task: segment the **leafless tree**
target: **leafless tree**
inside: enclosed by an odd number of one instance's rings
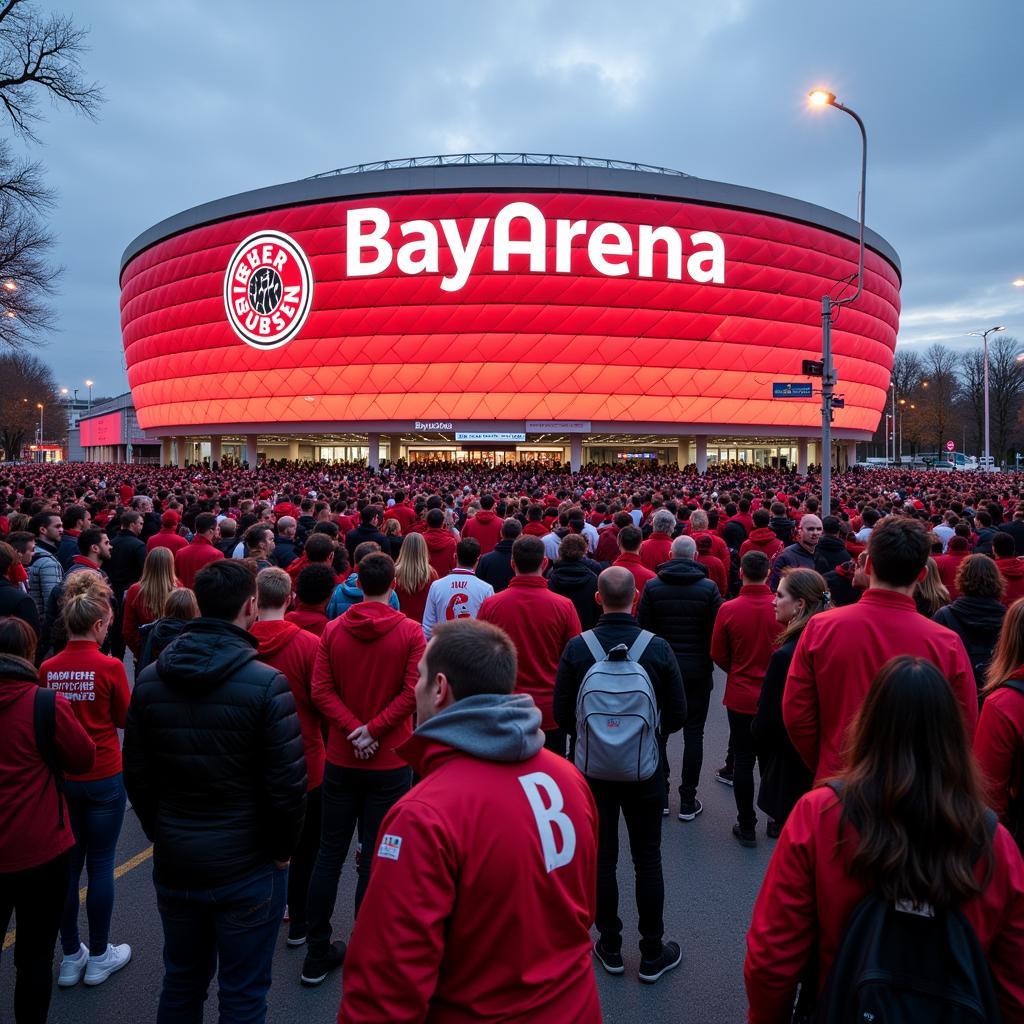
[[[999,333],[989,345],[991,453],[999,463],[1013,457],[1009,456],[1010,448],[1016,445],[1019,437],[1018,418],[1024,396],[1024,362],[1017,360],[1022,354],[1022,348],[1016,338]]]
[[[984,429],[984,384],[983,355],[980,349],[970,350],[961,355],[960,364],[962,373],[961,406],[962,417],[971,424],[971,431],[976,443],[976,449],[980,452]]]
[[[44,97],[89,117],[95,117],[102,99],[100,88],[83,77],[81,59],[85,51],[85,30],[77,28],[69,16],[44,12],[31,0],[3,0],[0,4],[0,123],[5,119],[9,129],[25,143],[38,143],[36,130],[43,119],[39,104]],[[40,162],[15,155],[8,140],[0,139],[0,345],[18,347],[29,342],[39,343],[40,333],[54,323],[48,301],[60,271],[48,258],[53,239],[44,221],[55,197],[46,184]]]
[[[39,405],[44,405],[45,423],[49,424],[46,431],[50,438],[63,441],[67,430],[66,406],[62,404],[52,372],[49,367],[32,354],[22,351],[14,351],[0,355],[0,440],[4,460],[18,459],[24,445],[34,438],[40,420]]]
[[[930,346],[923,355],[922,366],[925,378],[922,382],[921,403],[923,432],[926,439],[925,446],[939,451],[948,434],[955,424],[955,403],[959,395],[960,385],[957,372],[958,360],[955,352],[938,343]]]

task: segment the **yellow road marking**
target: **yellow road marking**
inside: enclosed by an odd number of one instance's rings
[[[132,870],[149,859],[153,853],[153,847],[151,846],[114,869],[114,880],[119,879]],[[12,929],[6,933],[1,950],[5,952],[15,943],[16,929]],[[80,904],[84,903],[87,895],[87,885],[79,889],[79,898]]]

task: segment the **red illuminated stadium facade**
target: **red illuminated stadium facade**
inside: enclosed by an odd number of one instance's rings
[[[857,225],[846,217],[797,200],[654,168],[549,156],[490,154],[366,165],[220,200],[170,218],[138,237],[124,254],[121,277],[122,330],[130,385],[139,426],[150,440],[162,439],[164,460],[232,455],[245,458],[479,458],[497,462],[541,457],[577,462],[643,456],[684,463],[732,459],[757,463],[818,461],[819,399],[772,399],[773,382],[802,382],[801,361],[820,357],[820,297],[857,270]],[[836,463],[852,460],[855,441],[870,439],[884,407],[898,326],[900,267],[892,246],[868,231],[864,295],[833,325],[833,352],[844,408],[835,411]]]

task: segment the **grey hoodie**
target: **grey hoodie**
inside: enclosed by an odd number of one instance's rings
[[[489,694],[469,697],[456,702],[422,724],[414,732],[415,737],[443,744],[483,760],[502,762],[520,762],[536,755],[544,747],[544,736],[541,730],[542,715],[529,694],[496,695]]]

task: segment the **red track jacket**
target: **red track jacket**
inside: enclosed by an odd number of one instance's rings
[[[735,599],[722,605],[716,617],[711,642],[711,658],[728,674],[723,703],[730,711],[750,715],[756,714],[762,685],[775,645],[775,641],[782,629],[775,616],[773,595],[767,584],[744,584]]]
[[[481,555],[491,552],[500,540],[503,522],[492,510],[485,510],[481,509],[473,516],[467,519],[463,526],[462,536],[477,539],[481,546]]]
[[[977,720],[977,693],[972,669],[961,640],[955,633],[919,614],[911,597],[874,587],[865,591],[858,603],[820,613],[810,619],[802,633],[789,670],[783,698],[783,717],[790,739],[818,781],[838,773],[843,766],[842,752],[848,727],[858,713],[879,669],[891,659],[903,654],[926,658],[944,673],[962,707],[969,736],[973,736]]]
[[[989,694],[983,704],[973,747],[976,759],[985,779],[989,804],[1005,824],[1011,795],[1016,795],[1021,784],[1024,767],[1024,695],[1008,687],[1000,687]],[[1024,679],[1024,667],[1016,671],[1011,678]]]
[[[206,565],[214,561],[224,558],[223,553],[218,549],[204,536],[197,534],[190,543],[175,553],[175,571],[183,587],[193,588],[196,574]]]

